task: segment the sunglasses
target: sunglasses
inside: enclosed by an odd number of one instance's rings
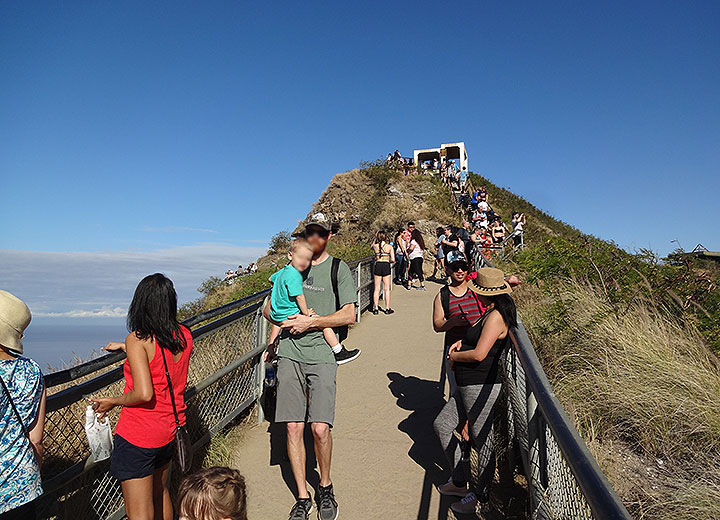
[[[468,271],[468,267],[467,263],[463,262],[453,262],[455,263],[448,264],[448,266],[451,270],[456,272],[458,271],[462,271],[466,272]]]
[[[306,229],[305,231],[305,235],[306,237],[310,237],[314,235],[317,235],[322,238],[326,238],[328,237],[330,232],[328,230],[320,229]]]

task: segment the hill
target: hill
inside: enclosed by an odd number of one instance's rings
[[[470,182],[487,187],[491,206],[509,223],[512,210],[526,213],[525,251],[508,251],[494,262],[507,273],[516,273],[524,282],[514,295],[521,316],[556,393],[618,493],[637,519],[720,519],[720,478],[716,469],[720,463],[720,341],[720,270],[715,262],[703,262],[679,251],[662,260],[650,251],[629,252],[552,217],[524,199],[473,173]],[[395,230],[412,219],[427,238],[433,236],[435,227],[443,223],[461,224],[448,188],[438,179],[427,176],[406,176],[377,162],[335,176],[308,213],[320,211],[339,223],[339,231],[329,244],[330,253],[349,261],[369,254],[372,237],[377,229]],[[268,253],[258,260],[259,271],[228,283],[213,277],[200,287],[203,297],[181,309],[187,316],[266,288],[269,275],[284,263],[291,234],[300,229],[299,225],[274,235]]]

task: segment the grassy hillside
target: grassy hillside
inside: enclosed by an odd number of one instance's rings
[[[526,213],[525,251],[511,254],[498,264],[505,272],[518,274],[524,283],[514,294],[522,318],[555,391],[606,474],[635,518],[672,520],[689,519],[712,520],[720,517],[720,363],[717,354],[720,350],[720,269],[713,262],[702,262],[679,251],[662,260],[649,251],[628,252],[555,219],[527,201],[475,174],[470,177],[475,186],[487,185],[491,205],[509,222],[512,210]],[[459,216],[453,211],[450,194],[440,181],[426,176],[405,177],[379,163],[369,163],[358,169],[336,175],[309,212],[322,211],[341,226],[329,245],[330,252],[348,261],[369,254],[372,237],[377,229],[393,230],[412,219],[428,239],[439,223],[459,224]],[[182,309],[187,315],[245,296],[266,287],[269,274],[284,264],[291,233],[300,229],[300,225],[274,235],[269,253],[257,261],[261,271],[229,285],[213,277],[200,286],[202,297]]]
[[[473,184],[487,186],[491,205],[507,220],[514,209],[527,215],[526,250],[497,263],[503,270],[519,274],[525,283],[514,295],[522,318],[555,391],[610,480],[636,519],[720,519],[720,391],[720,289],[720,269],[716,263],[696,259],[679,251],[662,260],[649,251],[626,252],[614,244],[583,233],[545,213],[528,202],[478,176],[472,176]]]

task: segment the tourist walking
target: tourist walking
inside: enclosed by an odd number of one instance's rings
[[[426,290],[424,282],[423,267],[423,260],[425,248],[425,244],[421,232],[413,227],[410,243],[408,247],[408,257],[410,261],[410,276],[417,279],[419,282],[418,290]],[[410,279],[407,286],[409,290],[412,286],[412,281]]]
[[[311,316],[298,315],[277,323],[282,329],[278,342],[277,393],[276,423],[285,423],[287,432],[287,453],[298,493],[289,515],[290,520],[307,520],[313,507],[306,481],[306,455],[304,437],[306,424],[310,424],[320,475],[319,487],[315,495],[319,520],[336,520],[339,509],[330,475],[332,452],[332,439],[331,430],[335,416],[337,358],[327,346],[321,330],[326,327],[343,327],[355,322],[356,312],[356,298],[355,285],[351,271],[346,263],[329,255],[325,249],[332,234],[332,225],[323,213],[315,213],[306,221],[304,235],[314,251],[310,267],[304,274],[303,290],[307,305],[317,313]],[[269,301],[264,308],[264,317],[271,321]],[[269,345],[267,359],[275,354],[275,345]],[[359,350],[351,351],[344,350],[345,355],[357,357]]]
[[[378,315],[378,308],[381,285],[383,289],[383,296],[385,303],[385,314],[391,314],[395,312],[391,307],[391,267],[395,260],[395,253],[393,247],[387,243],[385,233],[381,231],[376,232],[374,243],[372,245],[375,257],[375,263],[373,271],[374,279],[373,307],[372,311],[374,315]]]

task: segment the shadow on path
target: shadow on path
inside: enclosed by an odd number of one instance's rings
[[[268,428],[270,436],[270,466],[280,466],[282,477],[286,485],[293,495],[293,497],[297,497],[298,491],[292,471],[287,453],[287,431],[285,423],[278,423],[272,422]],[[306,480],[310,485],[315,493],[317,492],[320,480],[319,472],[316,470],[317,462],[314,450],[314,441],[310,425],[306,424],[304,436],[306,451]]]
[[[425,380],[412,376],[404,376],[396,372],[391,372],[386,374],[390,382],[388,387],[395,398],[399,407],[412,412],[408,417],[399,423],[398,429],[407,434],[414,442],[408,453],[411,458],[425,470],[425,474],[421,494],[417,520],[428,520],[430,515],[429,511],[433,485],[445,483],[449,476],[446,459],[432,425],[433,421],[445,403],[441,382]],[[454,497],[441,497],[438,520],[448,519],[448,511],[450,504],[459,499]]]

